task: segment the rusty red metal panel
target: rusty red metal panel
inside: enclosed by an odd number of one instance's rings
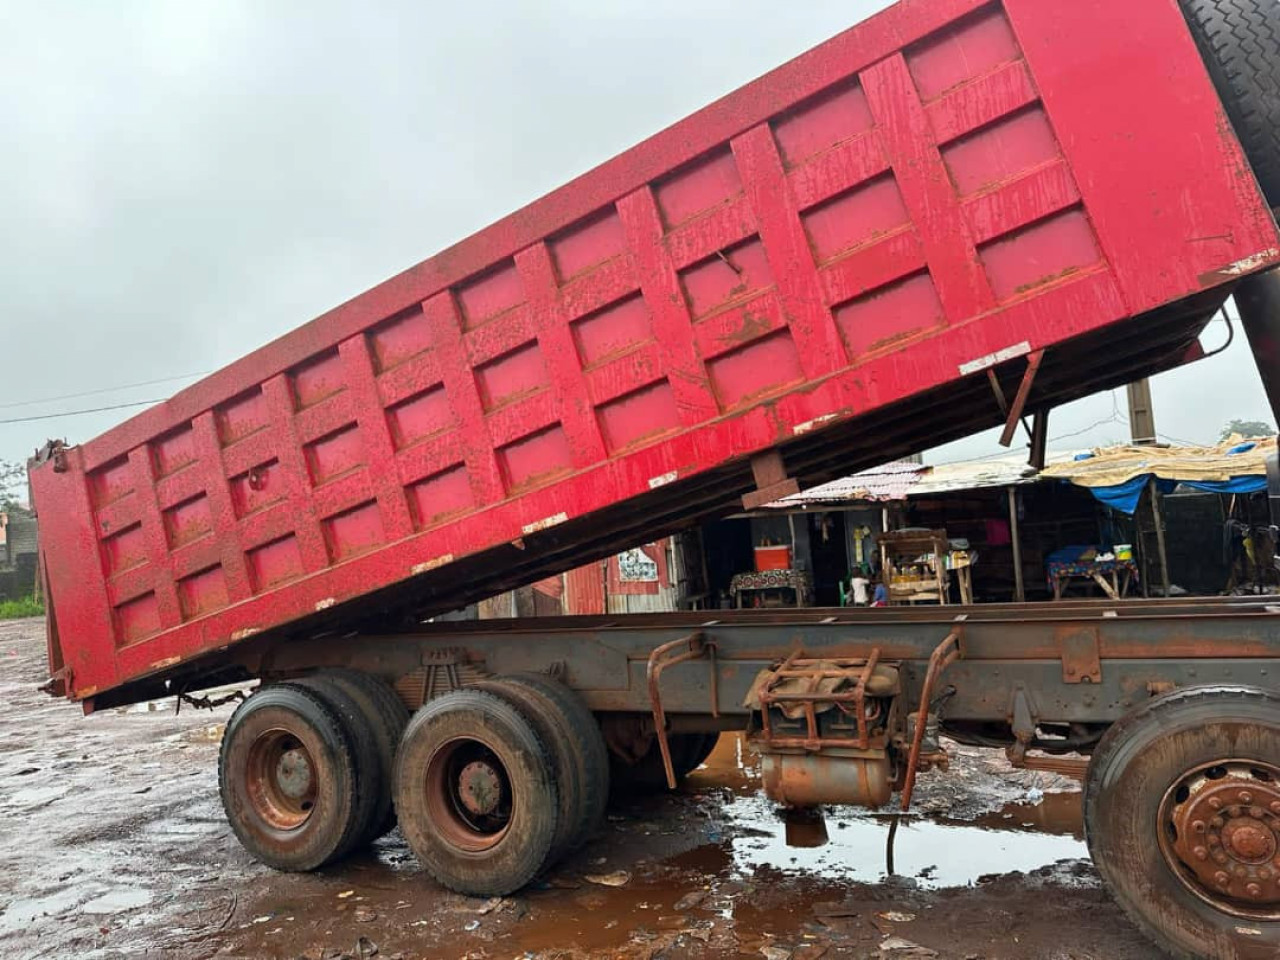
[[[84,697],[243,639],[422,576],[513,543],[520,570],[551,545],[531,580],[587,558],[571,539],[590,536],[596,515],[673,484],[665,515],[685,510],[681,485],[817,431],[848,440],[863,418],[957,385],[997,364],[1045,351],[1038,383],[1055,383],[1054,350],[1142,317],[1158,326],[1189,298],[1280,261],[1275,227],[1173,0],[905,0],[516,213],[32,472],[51,599],[74,696]],[[1070,372],[1077,388],[1101,377],[1086,367]],[[449,605],[437,578],[431,604]],[[570,576],[569,593],[591,591]]]

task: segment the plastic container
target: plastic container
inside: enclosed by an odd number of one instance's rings
[[[1117,561],[1133,561],[1133,548],[1131,544],[1116,544],[1114,547],[1114,553]]]
[[[755,551],[755,568],[757,572],[777,570],[790,570],[792,565],[791,550],[790,546],[756,546]]]

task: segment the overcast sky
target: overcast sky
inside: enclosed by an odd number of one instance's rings
[[[0,315],[3,325],[0,421],[164,397],[191,381],[177,377],[212,370],[476,230],[883,6],[879,0],[816,0],[780,6],[775,0],[569,0],[380,4],[205,2],[0,2]],[[1247,349],[1241,342],[1221,356],[1155,381],[1157,428],[1167,437],[1208,442],[1229,417],[1271,419]],[[48,436],[84,441],[131,414],[125,410],[23,423],[0,423],[0,459],[23,459]],[[1109,394],[1057,412],[1052,433],[1064,448],[1125,439],[1128,433]],[[997,449],[990,434],[939,451],[937,459],[985,455]]]

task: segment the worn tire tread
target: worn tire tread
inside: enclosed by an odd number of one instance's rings
[[[1280,4],[1273,0],[1181,0],[1182,9],[1207,67],[1268,202],[1280,207]]]

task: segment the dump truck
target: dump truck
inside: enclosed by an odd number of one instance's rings
[[[426,872],[457,892],[506,895],[552,866],[597,829],[613,771],[654,771],[671,786],[704,758],[721,729],[748,729],[768,795],[782,804],[909,805],[918,773],[946,765],[945,740],[1005,748],[1015,764],[1083,775],[1090,851],[1110,890],[1148,936],[1180,957],[1273,957],[1280,951],[1280,600],[1256,598],[849,610],[754,610],[460,623],[432,621],[445,611],[837,476],[1002,424],[1006,443],[1025,425],[1033,459],[1043,456],[1049,412],[1057,405],[1203,358],[1202,331],[1233,293],[1270,396],[1280,399],[1280,239],[1271,206],[1280,202],[1276,4],[1251,0],[903,0],[509,216],[83,444],[48,443],[29,464],[48,614],[49,692],[96,710],[167,696],[207,704],[198,691],[258,680],[227,724],[219,761],[221,797],[234,832],[257,858],[282,870],[311,870],[342,858],[398,825]]]

